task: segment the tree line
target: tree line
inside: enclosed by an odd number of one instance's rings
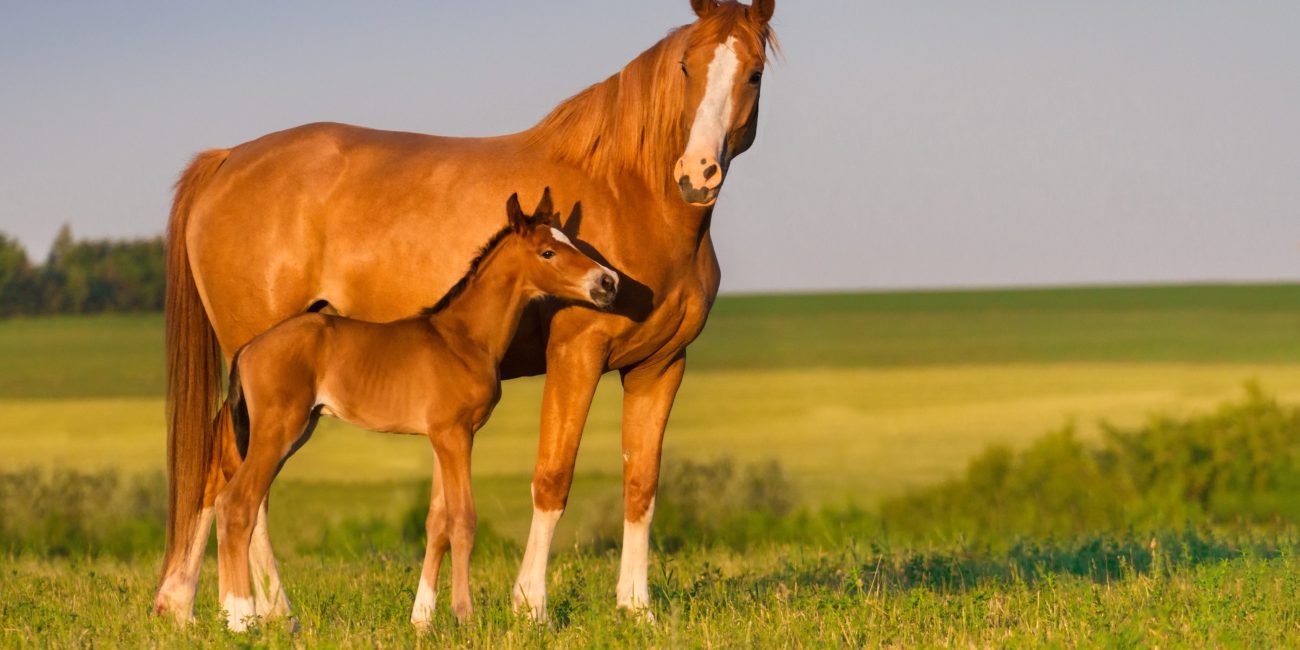
[[[164,245],[162,236],[130,240],[74,240],[70,227],[65,224],[60,230],[44,262],[35,265],[16,239],[0,231],[0,316],[51,314],[81,314],[107,312],[141,312],[162,310],[164,303],[165,281]]]

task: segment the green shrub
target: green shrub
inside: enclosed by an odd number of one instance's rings
[[[705,547],[720,546],[741,550],[753,544],[785,537],[792,522],[792,514],[797,503],[797,493],[777,461],[750,464],[741,469],[728,457],[709,461],[678,460],[664,463],[655,504],[652,542],[659,551],[673,553],[687,547]],[[597,549],[617,548],[621,542],[624,508],[620,497],[599,509],[604,516],[589,527],[589,537]]]
[[[166,513],[166,488],[163,476],[155,475],[125,480],[112,471],[95,472],[57,471],[47,473],[34,469],[0,473],[0,550],[9,555],[28,555],[42,557],[87,556],[110,556],[124,559],[161,553]]]
[[[1045,437],[1017,453],[1003,447],[991,448],[972,461],[965,476],[887,500],[880,507],[881,525],[891,534],[907,539],[924,538],[983,540],[1010,540],[1020,537],[1055,537],[1131,529],[1146,531],[1177,529],[1188,526],[1235,530],[1300,523],[1300,409],[1282,406],[1252,385],[1243,400],[1225,405],[1211,414],[1186,418],[1156,417],[1141,426],[1129,429],[1107,427],[1095,448],[1081,444],[1069,427]]]

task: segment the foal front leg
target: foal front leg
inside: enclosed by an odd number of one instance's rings
[[[411,622],[418,628],[427,628],[432,618],[436,600],[436,588],[442,560],[450,545],[449,528],[449,518],[438,459],[435,451],[433,467],[429,510],[426,521],[427,544],[418,588],[411,616]]]
[[[441,472],[450,528],[449,533],[452,563],[451,606],[453,613],[459,622],[466,622],[472,613],[469,576],[470,558],[474,542],[477,519],[470,480],[470,462],[473,432],[467,427],[455,427],[432,435]]]

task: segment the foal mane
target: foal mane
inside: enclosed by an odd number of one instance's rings
[[[505,238],[513,232],[512,227],[508,224],[498,231],[482,246],[469,264],[467,272],[432,306],[424,308],[418,313],[422,316],[430,316],[445,310],[453,301],[463,293],[471,281],[476,275],[484,259],[492,253]]]
[[[667,36],[634,59],[619,72],[564,101],[534,127],[529,134],[530,144],[547,146],[563,160],[579,166],[592,175],[608,177],[627,172],[639,175],[653,187],[657,184],[672,188],[671,169],[673,162],[685,146],[688,134],[681,121],[685,108],[685,86],[678,66],[687,51],[698,45],[720,42],[731,34],[758,39],[765,61],[768,49],[779,50],[775,36],[769,26],[750,19],[749,6],[730,1],[723,2],[707,16],[694,23],[671,30]]]

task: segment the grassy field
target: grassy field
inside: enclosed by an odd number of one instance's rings
[[[1240,395],[1249,380],[1286,403],[1300,403],[1300,285],[1099,288],[722,298],[692,353],[666,441],[666,464],[726,457],[742,464],[777,458],[806,507],[872,506],[883,498],[952,477],[990,443],[1020,447],[1071,421],[1083,441],[1098,435],[1101,421],[1134,426],[1156,413],[1195,414]],[[1299,634],[1300,613],[1272,599],[1293,592],[1300,573],[1285,545],[1276,557],[1190,562],[1165,575],[1137,572],[1102,581],[1081,576],[987,580],[957,590],[917,584],[851,588],[873,550],[850,562],[842,550],[811,543],[771,547],[752,557],[706,550],[654,560],[661,622],[652,628],[614,615],[611,605],[616,556],[573,550],[596,520],[607,519],[620,491],[617,380],[611,376],[601,385],[583,441],[570,508],[559,531],[556,585],[568,612],[550,631],[511,621],[503,604],[517,552],[480,552],[475,568],[485,614],[472,626],[424,639],[431,644],[534,645],[547,642],[608,645],[726,645],[737,640],[764,645],[801,638],[814,645],[1160,644],[1195,638],[1203,645],[1282,644]],[[0,471],[27,467],[105,469],[146,477],[161,471],[163,454],[161,319],[155,315],[0,321]],[[428,442],[415,438],[370,434],[328,421],[286,468],[275,488],[272,529],[305,620],[300,643],[407,644],[414,640],[402,621],[413,590],[414,563],[380,553],[322,560],[311,551],[322,531],[352,520],[393,520],[408,508],[429,470]],[[147,638],[228,642],[210,621],[192,635],[154,637],[156,625],[112,614],[124,607],[143,611],[154,570],[149,559],[17,559],[8,566],[0,614],[11,642],[77,638],[78,630],[95,630],[109,645],[135,645]],[[541,379],[508,382],[504,399],[475,446],[475,482],[482,522],[517,543],[526,532]],[[78,595],[85,612],[74,619],[43,597],[51,588]],[[268,629],[260,641],[281,646],[289,639]],[[1261,625],[1236,627],[1237,615],[1253,616]],[[207,583],[205,611],[215,611]]]

